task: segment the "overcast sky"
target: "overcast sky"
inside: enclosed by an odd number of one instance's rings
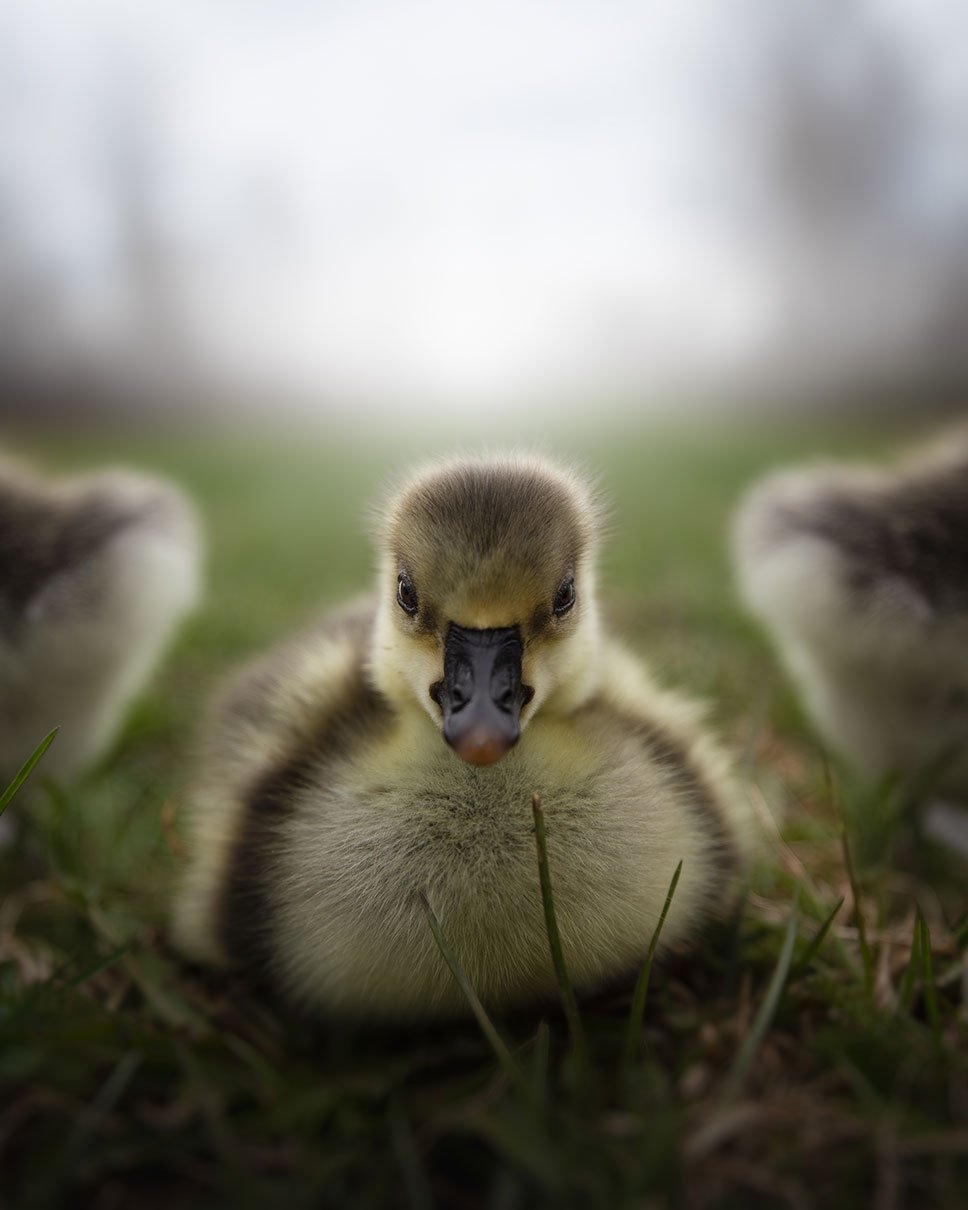
[[[776,6],[764,0],[669,0],[663,3],[531,0],[468,5],[428,2],[258,3],[235,0],[0,0],[0,250],[46,282],[58,302],[42,339],[114,354],[159,329],[240,375],[321,391],[461,400],[660,382],[667,377],[728,374],[768,351],[792,286],[767,187],[758,191],[757,129],[770,96]],[[827,9],[896,46],[911,80],[921,133],[904,204],[910,229],[956,231],[968,212],[968,20],[956,0],[844,2]],[[847,332],[863,300],[834,289],[826,302],[832,331]],[[132,214],[142,269],[159,295],[149,309],[132,301]],[[830,59],[830,89],[848,97],[861,64],[847,55]]]

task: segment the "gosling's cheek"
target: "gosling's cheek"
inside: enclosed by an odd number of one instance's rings
[[[525,681],[534,688],[536,698],[546,696],[556,685],[559,673],[559,666],[558,653],[550,648],[547,644],[543,644],[540,650],[533,655]]]
[[[440,711],[431,698],[431,687],[441,679],[443,664],[443,654],[435,651],[425,651],[409,662],[407,679],[413,693],[425,708],[432,708],[432,713]]]
[[[520,724],[523,730],[534,716],[547,694],[547,688],[540,670],[534,671],[525,668],[523,673],[522,682],[532,693],[522,707],[520,715]]]

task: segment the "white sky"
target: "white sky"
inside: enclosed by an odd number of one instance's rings
[[[769,343],[784,284],[748,226],[746,172],[757,24],[769,18],[768,0],[608,3],[603,0],[494,0],[477,6],[435,2],[256,3],[251,0],[0,0],[0,215],[23,259],[40,268],[66,302],[72,341],[107,351],[131,343],[132,326],[113,187],[119,137],[138,147],[149,198],[148,219],[165,257],[175,317],[204,352],[245,377],[322,390],[464,400],[655,381],[689,372],[720,374],[757,356]],[[923,104],[936,107],[937,146],[927,147],[919,179],[929,211],[968,198],[968,23],[952,0],[874,1],[852,7],[871,12],[924,68]]]

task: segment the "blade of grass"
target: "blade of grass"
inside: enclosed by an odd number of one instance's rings
[[[723,1100],[732,1100],[741,1090],[758,1049],[778,1009],[791,965],[797,931],[799,899],[799,894],[793,904],[780,952],[766,995],[745,1038],[724,1084]]]
[[[24,784],[55,738],[59,729],[55,727],[44,738],[36,748],[0,796],[0,815],[3,812]]]
[[[828,797],[840,818],[842,826],[842,846],[847,874],[852,893],[854,912],[856,918],[864,979],[865,989],[869,998],[873,998],[874,982],[874,963],[866,932],[866,923],[863,916],[859,885],[852,856],[848,833],[850,824],[847,810],[840,792],[839,782],[835,780],[828,759],[823,760],[823,771]]]
[[[589,1065],[587,1044],[575,994],[568,975],[556,919],[547,850],[547,845],[543,809],[540,795],[536,793],[531,796],[538,858],[540,884],[547,932],[552,960],[560,991],[564,1010],[570,1033],[581,1087],[587,1087]]]
[[[865,989],[868,997],[872,997],[874,986],[874,964],[873,955],[868,941],[858,882],[851,853],[846,824],[842,836],[842,845],[847,873],[852,893],[854,910],[863,965]]]
[[[923,994],[926,1014],[936,1043],[941,1043],[941,1027],[936,988],[934,980],[929,925],[918,907],[918,926],[920,933],[920,941]]]
[[[532,1074],[535,1100],[538,1105],[542,1104],[546,1098],[548,1075],[550,1043],[550,1031],[546,1022],[541,1020],[536,1033],[534,1043],[533,1068]]]
[[[743,922],[747,911],[750,887],[749,873],[747,874],[737,895],[735,906],[729,916],[726,935],[726,942],[723,948],[723,991],[732,998],[736,993],[743,964],[742,955],[742,940]]]
[[[431,1210],[433,1204],[428,1183],[406,1114],[399,1098],[395,1097],[390,1100],[388,1112],[388,1126],[392,1148],[403,1175],[407,1201],[412,1210]]]
[[[189,1095],[199,1111],[213,1150],[231,1178],[237,1181],[241,1168],[242,1147],[234,1134],[227,1115],[223,1090],[205,1069],[202,1055],[196,1053],[193,1047],[180,1039],[175,1039],[172,1050],[188,1081]]]
[[[128,975],[156,1014],[166,1025],[200,1038],[210,1030],[209,1020],[182,994],[181,985],[173,976],[172,964],[160,951],[147,948],[135,948],[132,941],[124,941],[114,920],[96,903],[88,902],[87,915],[96,932],[114,947],[125,950],[120,958]]]
[[[129,1050],[122,1055],[89,1103],[82,1109],[60,1153],[52,1156],[33,1191],[30,1204],[43,1207],[64,1204],[69,1200],[68,1191],[73,1189],[72,1179],[78,1166],[85,1157],[104,1122],[110,1118],[145,1058],[139,1050]]]
[[[462,991],[483,1033],[512,1084],[530,1101],[532,1097],[532,1088],[523,1071],[513,1056],[494,1025],[455,955],[447,942],[437,918],[425,893],[420,891],[419,896],[434,938],[443,958]]]
[[[129,942],[114,950],[106,956],[65,982],[62,986],[66,989],[75,989],[98,974],[119,962],[131,948],[133,943]]]
[[[660,935],[681,875],[683,862],[681,858],[672,877],[661,912],[650,941],[646,956],[636,982],[627,1027],[621,1065],[621,1078],[624,1083],[637,1041],[640,1037],[653,961]]]
[[[921,935],[918,915],[916,913],[911,942],[910,957],[898,993],[897,1004],[900,1011],[909,1012],[912,1005],[915,980],[921,964],[920,950],[921,942]]]
[[[534,1120],[520,1114],[507,1113],[503,1115],[490,1114],[477,1116],[467,1123],[473,1133],[486,1141],[494,1151],[509,1167],[512,1173],[524,1175],[550,1193],[552,1198],[542,1203],[556,1207],[565,1205],[561,1197],[568,1184],[568,1177],[559,1147],[546,1135],[536,1131]],[[523,1202],[527,1206],[541,1204],[532,1200]]]
[[[845,901],[842,896],[823,921],[814,937],[795,966],[791,975],[791,979],[805,972],[821,947],[836,916]]]

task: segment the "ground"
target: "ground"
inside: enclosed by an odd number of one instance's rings
[[[662,957],[652,972],[641,1029],[629,1027],[632,986],[616,987],[580,1007],[589,1063],[558,1010],[494,1022],[510,1053],[498,1057],[476,1022],[398,1032],[292,1019],[239,977],[211,977],[183,965],[165,942],[166,897],[183,850],[178,809],[189,777],[198,718],[220,673],[327,605],[365,589],[372,573],[365,514],[386,472],[410,459],[345,435],[286,438],[216,432],[12,433],[6,443],[59,469],[120,460],[169,473],[195,495],[208,532],[208,594],[162,671],[138,703],[113,751],[76,786],[44,785],[42,759],[30,780],[35,793],[13,799],[18,838],[0,856],[0,1207],[201,1207],[229,1206],[452,1207],[963,1207],[968,1186],[968,929],[964,863],[927,843],[897,786],[859,787],[824,757],[763,640],[735,602],[724,539],[729,513],[744,485],[765,467],[823,451],[835,455],[888,449],[896,433],[789,428],[680,436],[631,425],[609,435],[549,443],[598,471],[615,507],[603,573],[613,621],[667,682],[702,693],[749,780],[758,811],[772,837],[742,902],[686,951]]]

